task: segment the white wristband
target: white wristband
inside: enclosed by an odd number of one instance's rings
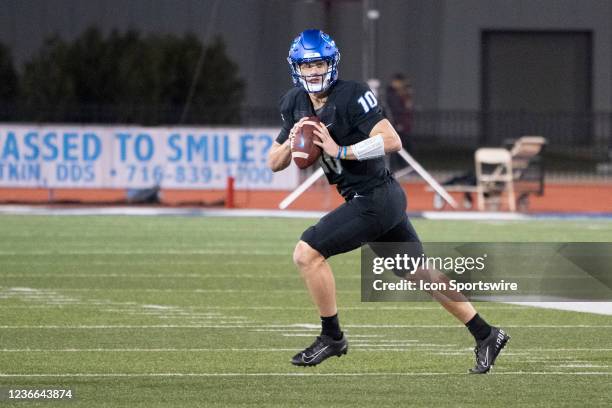
[[[358,143],[351,146],[353,152],[357,160],[360,161],[372,159],[382,157],[385,155],[384,147],[384,143],[381,133],[376,135],[368,138]]]

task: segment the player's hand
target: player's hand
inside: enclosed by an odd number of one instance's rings
[[[293,150],[294,142],[297,133],[301,128],[302,127],[304,122],[307,118],[308,117],[304,117],[299,120],[299,121],[295,123],[290,132],[288,138],[290,142],[290,149]]]
[[[321,141],[313,140],[313,143],[320,147],[327,154],[332,157],[336,157],[339,151],[339,147],[333,139],[330,134],[326,126],[322,123],[317,123],[313,132]]]

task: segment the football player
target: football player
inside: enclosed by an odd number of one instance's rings
[[[353,250],[368,242],[411,242],[420,245],[420,241],[405,212],[407,203],[403,189],[386,168],[383,158],[385,154],[399,151],[402,147],[401,140],[391,124],[384,116],[374,93],[362,82],[338,80],[339,50],[330,36],[319,30],[311,29],[299,34],[290,45],[288,61],[295,87],[286,93],[280,101],[282,128],[269,153],[268,164],[273,171],[279,171],[290,165],[292,143],[296,133],[300,130],[306,117],[316,115],[321,121],[313,132],[321,141],[314,141],[323,151],[319,161],[330,184],[335,184],[346,202],[326,215],[303,233],[294,250],[293,259],[320,314],[322,330],[312,345],[292,357],[292,364],[300,366],[314,366],[333,356],[340,356],[348,352],[348,344],[346,336],[341,329],[337,312],[335,280],[327,258]],[[488,324],[462,294],[459,300],[433,293],[433,297],[454,316],[467,326],[476,341],[476,364],[471,373],[487,373],[509,338],[504,331]]]

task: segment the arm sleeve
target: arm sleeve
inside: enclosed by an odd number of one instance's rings
[[[275,141],[280,144],[284,143],[288,138],[288,136],[295,122],[293,119],[292,108],[290,99],[286,95],[279,101],[279,107],[282,124],[281,129]]]
[[[367,85],[361,83],[357,83],[353,91],[351,100],[349,101],[348,108],[348,114],[351,126],[358,129],[359,131],[368,136],[375,125],[384,118],[381,107],[373,93]]]

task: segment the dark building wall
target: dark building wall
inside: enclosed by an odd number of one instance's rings
[[[220,0],[214,21],[210,17],[215,0],[3,0],[0,13],[0,40],[11,47],[18,63],[22,63],[38,49],[46,36],[56,32],[66,39],[72,38],[94,23],[105,30],[135,28],[145,32],[169,32],[180,34],[189,30],[202,37],[209,33],[222,35],[227,42],[229,54],[240,66],[240,72],[247,82],[247,104],[258,106],[274,105],[278,98],[291,84],[285,59],[290,41],[301,30],[312,27],[326,27],[336,40],[342,52],[341,77],[361,80],[364,42],[363,5],[361,1],[333,0],[326,17],[324,3],[316,0]],[[480,105],[480,32],[484,29],[570,29],[593,30],[593,108],[607,110],[612,109],[612,29],[612,2],[604,0],[369,0],[381,12],[376,24],[375,68],[378,76],[384,84],[394,72],[401,71],[413,78],[417,106],[426,109],[478,109]]]
[[[612,110],[612,83],[610,79],[612,56],[612,32],[610,23],[612,19],[612,2],[604,0],[515,0],[511,1],[497,0],[467,0],[457,1],[447,0],[445,4],[443,33],[444,43],[441,50],[440,97],[438,107],[454,109],[463,105],[470,109],[480,108],[480,34],[483,29],[530,30],[588,30],[593,32],[593,108],[597,110]]]

